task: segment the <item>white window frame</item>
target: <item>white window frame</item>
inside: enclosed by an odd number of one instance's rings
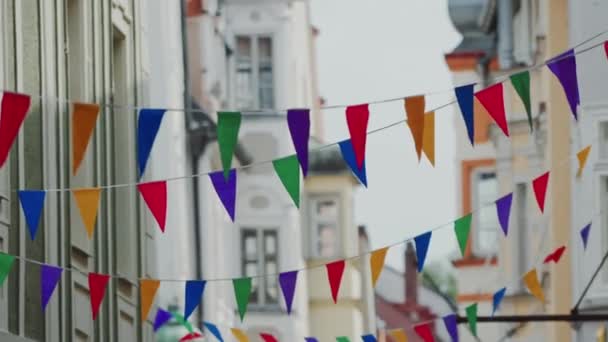
[[[341,256],[342,254],[342,230],[342,221],[343,205],[341,201],[341,197],[337,194],[313,194],[308,197],[308,221],[310,229],[310,256],[314,258],[323,259],[329,259]],[[336,238],[335,253],[330,256],[321,256],[317,247],[320,240],[317,229],[317,224],[323,221],[318,219],[316,213],[316,204],[319,202],[326,201],[331,200],[336,201],[337,211],[335,222],[336,224]]]
[[[477,180],[479,175],[483,173],[494,173],[497,178],[497,172],[495,168],[485,167],[479,167],[474,169],[473,169],[470,175],[471,179],[471,186],[472,210],[477,210],[477,215],[473,214],[472,229],[472,255],[479,257],[493,257],[498,255],[498,239],[495,240],[493,250],[491,251],[484,251],[480,250],[479,242],[480,224],[479,211],[484,210],[496,210],[485,203],[480,203],[480,199],[478,198],[477,187]],[[495,232],[498,238],[498,231]]]
[[[241,274],[246,277],[246,267],[247,259],[245,244],[245,235],[249,232],[255,232],[256,238],[256,275],[266,274],[266,254],[264,233],[269,232],[274,233],[276,246],[275,247],[274,259],[278,272],[280,267],[279,263],[280,253],[279,231],[278,227],[250,225],[245,225],[240,228],[240,236],[239,241],[241,249],[240,264]],[[278,310],[280,307],[280,291],[277,277],[256,277],[251,280],[257,283],[258,287],[257,302],[250,301],[249,306],[251,310],[265,311],[266,310]],[[276,302],[267,302],[265,292],[268,287],[270,278],[276,282],[275,286],[277,291]]]

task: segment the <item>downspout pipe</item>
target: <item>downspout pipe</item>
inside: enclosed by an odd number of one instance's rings
[[[498,18],[497,22],[498,26],[498,59],[501,69],[511,69],[514,65],[514,60],[513,53],[514,49],[513,29],[513,21],[514,7],[513,0],[497,0],[498,6]]]

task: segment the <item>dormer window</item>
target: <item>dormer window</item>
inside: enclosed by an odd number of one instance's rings
[[[248,109],[271,109],[275,108],[274,89],[273,46],[273,41],[271,37],[260,35],[236,35],[236,53],[235,60],[236,64],[235,75],[235,105],[237,109],[247,110]]]

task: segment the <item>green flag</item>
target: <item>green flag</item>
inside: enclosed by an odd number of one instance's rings
[[[186,328],[189,332],[189,333],[193,333],[194,331],[192,326],[191,323],[186,320],[182,315],[175,311],[171,311],[170,313],[177,322]]]
[[[510,76],[510,79],[513,86],[524,104],[526,111],[528,119],[529,125],[532,132],[533,126],[531,112],[530,87],[530,76],[528,71],[524,71]]]
[[[240,316],[242,322],[244,318],[251,293],[252,283],[252,279],[248,277],[247,278],[233,279],[233,283],[236,300]]]
[[[238,139],[238,134],[241,122],[241,112],[218,112],[217,136],[224,176],[226,180],[228,179],[234,152]]]
[[[1,287],[5,280],[12,267],[13,261],[14,263],[15,258],[14,256],[2,253],[0,253],[0,287]]]
[[[476,303],[466,307],[466,313],[470,329],[473,335],[477,337],[477,317],[478,307],[477,303]]]
[[[294,202],[295,206],[299,208],[300,200],[300,169],[298,160],[295,154],[291,156],[279,159],[273,161],[274,168],[282,183]]]
[[[338,342],[349,342],[351,341],[347,338],[349,337],[341,336],[339,337],[337,337],[336,340]]]
[[[462,217],[455,221],[455,227],[454,227],[456,235],[462,255],[464,256],[466,249],[471,225],[472,213]]]

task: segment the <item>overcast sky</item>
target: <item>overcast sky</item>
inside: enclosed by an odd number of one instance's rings
[[[452,80],[443,55],[457,45],[461,38],[450,23],[445,0],[426,1],[414,0],[311,0],[312,22],[321,31],[317,41],[318,68],[320,92],[329,104],[355,104],[378,100],[452,89]],[[380,247],[411,237],[454,219],[456,215],[456,202],[454,151],[454,107],[436,112],[436,168],[431,168],[426,158],[418,163],[411,135],[405,123],[368,136],[366,162],[369,188],[358,190],[355,217],[358,224],[365,224],[371,237],[372,247]],[[370,130],[405,119],[402,100],[386,104],[370,106]],[[428,260],[438,261],[453,253],[457,247],[451,228],[444,228],[433,233]],[[332,142],[349,137],[343,109],[324,111],[325,139]],[[450,101],[454,97],[450,91],[427,97],[427,110]],[[402,248],[392,248],[387,260],[394,267],[403,268]]]

